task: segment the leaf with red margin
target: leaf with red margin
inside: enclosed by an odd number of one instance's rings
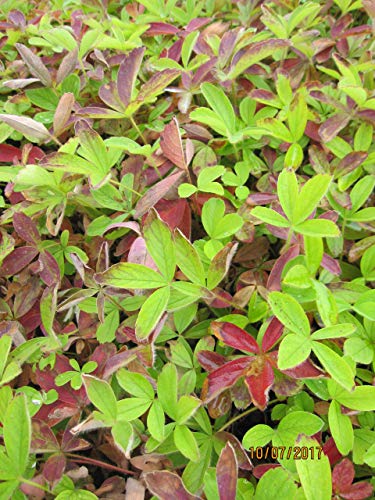
[[[238,466],[234,450],[231,444],[228,442],[222,450],[220,454],[216,469],[216,477],[219,495],[220,500],[236,500],[237,483],[238,471]]]
[[[177,119],[173,117],[172,121],[166,125],[163,131],[160,136],[160,146],[162,150],[165,157],[169,159],[172,163],[182,170],[186,170],[187,166],[184,150],[183,150],[181,137],[178,123]]]
[[[245,382],[249,389],[253,404],[262,410],[266,408],[269,399],[268,395],[274,381],[274,373],[271,364],[262,358],[258,357],[251,366],[249,370],[254,371],[254,374],[245,376]]]
[[[238,465],[239,468],[243,470],[252,470],[253,466],[249,457],[242,445],[240,441],[232,434],[228,432],[224,431],[220,431],[215,434],[215,438],[216,438],[225,443],[230,443],[235,453]]]
[[[32,246],[25,246],[14,249],[10,254],[6,256],[2,263],[0,270],[0,276],[9,276],[14,275],[21,271],[25,267],[38,255],[39,251],[38,249]]]
[[[251,363],[256,358],[250,357],[243,357],[228,362],[224,365],[215,370],[208,375],[208,389],[206,398],[206,402],[217,396],[220,393],[234,385],[238,379],[244,375]]]
[[[266,330],[263,337],[262,342],[262,351],[267,352],[274,346],[281,336],[283,332],[284,326],[276,317],[273,317]]]
[[[174,69],[167,69],[153,75],[141,88],[139,93],[137,97],[137,102],[146,102],[153,99],[163,92],[168,85],[180,74],[180,70]]]
[[[298,256],[300,252],[300,246],[297,244],[291,246],[288,250],[277,259],[273,266],[267,282],[267,289],[271,291],[281,291],[281,276],[284,268],[287,263],[288,262]]]
[[[201,498],[190,493],[186,490],[182,481],[178,475],[168,471],[156,471],[145,474],[144,478],[149,490],[161,500],[178,500],[198,500]]]
[[[260,351],[259,347],[255,339],[248,333],[244,330],[233,324],[228,322],[211,322],[211,328],[212,332],[216,337],[227,345],[236,349],[247,352],[254,353],[259,353]]]
[[[117,77],[117,89],[118,95],[124,107],[127,108],[131,100],[136,80],[142,61],[145,50],[145,47],[138,47],[131,51],[124,59],[120,66]]]
[[[58,451],[60,450],[60,446],[54,434],[48,424],[44,421],[35,418],[32,421],[32,439],[30,447],[30,451],[33,453],[48,453]]]

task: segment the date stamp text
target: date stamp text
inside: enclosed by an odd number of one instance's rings
[[[282,446],[275,447],[275,446],[265,448],[259,447],[250,447],[250,457],[253,461],[255,458],[259,460],[266,459],[271,459],[275,460],[282,459],[305,460],[312,459],[321,459],[323,448],[320,446],[305,447],[293,446],[288,447]]]

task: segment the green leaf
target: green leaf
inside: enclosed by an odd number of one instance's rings
[[[265,207],[257,206],[251,212],[250,214],[266,223],[279,227],[289,227],[290,223],[282,216],[274,210]]]
[[[117,416],[117,401],[114,393],[109,383],[96,377],[90,375],[82,375],[82,379],[84,383],[88,397],[93,405],[97,408],[107,417],[115,421]]]
[[[299,141],[303,137],[305,130],[307,122],[308,114],[308,110],[306,102],[306,98],[300,93],[296,93],[287,113],[288,126],[294,141],[295,142]]]
[[[153,400],[154,396],[154,390],[150,382],[142,375],[138,373],[132,372],[123,368],[116,372],[116,377],[121,387],[127,392],[133,396],[139,398],[143,398]]]
[[[311,335],[311,339],[316,340],[345,337],[350,335],[356,330],[356,326],[351,323],[344,323],[335,325],[323,328],[315,332]]]
[[[217,226],[220,222],[224,215],[225,209],[225,205],[223,200],[216,198],[211,198],[203,205],[202,212],[202,223],[207,233],[210,237],[213,237],[213,234]]]
[[[273,312],[280,321],[290,330],[295,333],[308,337],[310,333],[310,325],[306,315],[302,307],[294,298],[287,294],[279,292],[271,292],[268,296],[268,300]]]
[[[332,401],[329,408],[328,417],[328,421],[332,436],[339,451],[342,455],[346,455],[352,450],[354,442],[354,436],[352,424],[350,418],[346,415],[342,414],[340,405],[336,401]]]
[[[197,192],[197,188],[193,185],[188,183],[183,183],[178,186],[178,194],[180,198],[188,198],[193,194]]]
[[[280,467],[267,471],[260,479],[255,491],[254,500],[278,500],[282,499],[287,500],[297,500],[297,487],[289,472],[288,471]]]
[[[0,339],[0,379],[2,378],[5,366],[6,366],[8,355],[10,351],[12,343],[12,338],[8,335],[3,335]]]
[[[237,244],[229,243],[225,247],[220,250],[213,258],[208,269],[207,276],[207,288],[210,290],[214,289],[223,279],[228,272],[232,259],[237,248]]]
[[[185,425],[176,425],[173,434],[174,441],[177,448],[184,456],[193,462],[197,462],[200,457],[199,449],[194,435],[190,429]]]
[[[325,219],[315,219],[313,220],[308,220],[295,226],[294,227],[295,231],[307,236],[328,237],[335,237],[340,235],[339,229],[333,221]]]
[[[161,443],[163,441],[165,436],[164,432],[165,420],[164,412],[161,404],[159,400],[155,400],[151,406],[147,418],[147,427],[152,437]]]
[[[310,339],[302,335],[297,334],[289,334],[281,341],[278,353],[278,366],[280,370],[284,370],[295,367],[300,364],[308,358],[310,354],[311,350],[311,343]]]
[[[199,36],[199,31],[192,31],[185,37],[181,50],[181,56],[182,62],[185,68],[186,68],[192,53],[194,47],[197,40]]]
[[[325,325],[330,326],[336,324],[338,320],[338,308],[334,297],[331,291],[322,283],[312,279],[312,285],[315,290],[316,298],[316,302],[319,314],[321,318]]]
[[[157,385],[157,391],[159,400],[161,403],[164,410],[168,415],[171,418],[175,420],[177,413],[177,388],[178,390],[177,371],[176,366],[168,362],[163,368],[158,378]]]
[[[170,230],[166,223],[161,220],[155,210],[151,210],[148,215],[144,224],[144,236],[147,249],[161,273],[167,281],[171,281],[174,278],[176,263],[175,249],[172,240],[172,235]]]
[[[191,120],[200,122],[207,125],[220,135],[225,137],[228,133],[225,122],[213,111],[210,108],[200,107],[195,109],[191,112],[189,116]]]
[[[298,224],[306,219],[314,210],[318,205],[320,201],[326,193],[332,178],[330,175],[322,174],[318,174],[313,177],[304,184],[296,201],[293,223]]]
[[[375,309],[374,305],[375,301],[375,290],[370,290],[360,295],[362,296],[354,303],[353,309],[358,313],[365,318],[369,319],[371,321],[375,321]]]
[[[344,406],[353,410],[362,411],[375,411],[375,386],[367,385],[355,387],[354,391],[350,392],[348,391],[342,390],[335,395],[335,399]]]
[[[183,395],[179,400],[177,404],[176,421],[179,424],[183,424],[196,412],[200,405],[201,401],[193,396],[189,396]]]
[[[288,129],[281,120],[274,118],[267,118],[263,120],[259,120],[257,124],[267,130],[270,135],[284,142],[291,143],[293,142],[293,137]]]
[[[202,262],[195,248],[179,230],[176,230],[174,234],[175,248],[176,249],[177,265],[189,280],[200,285],[205,286],[205,274]]]
[[[344,359],[342,358],[335,352],[324,344],[313,341],[312,344],[313,351],[324,368],[332,377],[335,380],[343,387],[350,391],[354,386],[354,376],[351,369]]]
[[[105,316],[104,323],[100,324],[96,332],[96,338],[100,344],[101,343],[111,342],[115,339],[116,331],[119,326],[120,318],[118,310],[112,310],[109,314]]]
[[[303,411],[292,411],[285,416],[281,421],[278,427],[276,434],[285,443],[293,445],[299,433],[303,433],[307,435],[313,435],[320,431],[324,424],[320,418],[313,414]]]
[[[206,100],[215,113],[222,119],[230,135],[234,135],[236,131],[234,110],[230,101],[222,89],[217,87],[210,83],[202,83],[201,88],[202,92]]]
[[[200,458],[199,462],[189,462],[185,468],[182,475],[182,479],[185,486],[188,490],[192,492],[196,492],[200,489],[203,484],[206,485],[205,476],[207,469],[210,464],[213,446],[211,438],[209,438],[200,444],[199,448]]]
[[[298,195],[298,182],[294,171],[284,169],[279,175],[277,185],[277,193],[282,207],[284,212],[289,220],[293,221],[293,214]]]
[[[132,448],[134,440],[134,433],[132,425],[126,421],[120,421],[115,423],[111,430],[115,443],[125,455],[126,458],[130,459],[130,452]]]
[[[307,500],[331,500],[332,490],[331,467],[327,456],[322,453],[320,457],[315,453],[313,459],[309,453],[307,460],[297,460],[296,465],[297,471]],[[303,436],[298,441],[298,446],[302,447],[306,446],[308,448],[317,446],[317,440]]]
[[[101,173],[103,177],[108,173],[110,166],[108,159],[108,154],[107,149],[103,140],[97,132],[90,128],[80,129],[78,135],[81,147],[79,152],[82,156],[93,164],[97,170]]]
[[[303,240],[304,238],[304,244],[306,264],[309,271],[311,275],[315,275],[319,268],[322,260],[323,254],[323,243],[322,238],[314,236],[304,235]]]
[[[246,432],[243,438],[242,443],[245,449],[247,449],[259,447],[263,447],[271,441],[273,437],[275,432],[272,428],[267,425],[261,424],[256,425]]]
[[[135,325],[136,335],[138,339],[145,339],[150,335],[157,325],[161,317],[165,311],[170,297],[170,291],[169,287],[163,287],[154,292],[146,299],[139,312]]]
[[[151,400],[148,398],[127,398],[117,402],[117,417],[118,421],[131,421],[136,419],[146,413],[149,408],[151,404]]]
[[[26,398],[23,394],[15,397],[8,407],[3,424],[3,432],[4,442],[9,459],[11,460],[14,471],[14,477],[22,476],[27,468],[31,439],[31,427],[30,418],[27,406]]]
[[[152,269],[141,264],[127,263],[122,263],[122,262],[112,266],[106,271],[96,275],[97,281],[101,284],[128,289],[152,289],[161,287],[167,284],[166,280],[158,273]]]

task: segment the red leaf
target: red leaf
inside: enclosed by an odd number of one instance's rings
[[[337,462],[342,458],[342,456],[338,450],[335,443],[333,438],[331,437],[330,437],[323,446],[323,451],[324,453],[328,458],[331,466]]]
[[[137,101],[143,102],[152,99],[164,91],[167,86],[180,74],[180,70],[176,69],[166,69],[155,74],[142,86],[138,95]]]
[[[268,279],[267,284],[267,289],[271,291],[277,291],[281,290],[281,276],[286,263],[298,256],[300,252],[300,248],[298,244],[291,246],[285,253],[278,258],[274,264],[271,272]]]
[[[153,22],[148,24],[150,24],[150,26],[144,35],[148,36],[167,35],[174,35],[178,33],[179,29],[174,26],[173,25],[161,22]]]
[[[337,260],[327,254],[324,253],[323,256],[321,263],[322,267],[329,271],[331,273],[339,276],[341,273],[341,269],[340,265]]]
[[[37,419],[33,419],[32,424],[32,431],[31,452],[34,453],[43,453],[52,452],[60,450],[59,444],[54,434],[51,429],[46,422]]]
[[[10,163],[14,161],[14,159],[19,160],[21,159],[21,151],[17,148],[14,146],[6,144],[0,144],[0,162],[3,162]]]
[[[99,90],[99,96],[102,101],[110,107],[119,112],[124,112],[124,107],[122,102],[118,94],[118,90],[117,86],[115,82],[110,82],[101,86]],[[79,114],[81,114],[83,110],[81,109]]]
[[[257,360],[252,363],[249,371],[254,371],[254,374],[245,376],[245,382],[249,389],[250,394],[252,398],[253,404],[262,410],[266,408],[268,401],[268,395],[274,381],[274,373],[271,364],[258,356]]]
[[[233,324],[228,322],[220,323],[222,322],[211,322],[211,328],[212,332],[218,339],[222,341],[227,345],[239,350],[254,353],[259,353],[259,347],[255,339],[248,333],[244,330]]]
[[[334,467],[332,474],[332,482],[334,490],[339,493],[347,491],[349,489],[353,482],[355,475],[354,465],[352,463],[348,458],[344,458],[341,462]]]
[[[186,490],[181,479],[178,475],[168,471],[156,471],[145,474],[144,478],[149,490],[161,500],[199,500],[200,497],[193,495]]]
[[[350,116],[346,114],[341,113],[337,113],[329,118],[320,126],[319,130],[319,134],[323,142],[328,142],[335,138],[340,131],[348,124],[350,120]]]
[[[275,316],[269,324],[264,334],[262,341],[262,352],[266,352],[274,346],[281,336],[283,331],[284,326]]]
[[[66,464],[66,459],[63,453],[59,453],[51,456],[47,459],[44,465],[43,470],[43,475],[46,480],[51,483],[54,483],[60,480],[65,470]]]
[[[292,378],[319,378],[325,376],[324,372],[317,367],[308,359],[302,363],[293,368],[286,370],[281,371]]]
[[[362,164],[366,159],[368,157],[368,153],[361,151],[355,151],[348,154],[340,160],[339,164],[336,166],[335,171],[340,173],[340,176],[344,175],[352,171]]]
[[[16,212],[13,216],[13,226],[17,233],[23,240],[36,245],[40,240],[40,236],[36,225],[33,220],[22,212]]]
[[[272,469],[277,468],[282,466],[278,464],[260,464],[262,465],[257,465],[253,470],[253,474],[255,478],[259,479],[267,472]]]
[[[232,445],[228,442],[221,452],[218,462],[217,461],[216,474],[217,482],[220,500],[235,500],[236,498],[238,467],[236,457]]]
[[[17,248],[13,251],[3,260],[0,271],[0,276],[4,276],[15,275],[25,267],[37,256],[39,252],[37,248],[30,246],[25,246]]]
[[[206,350],[202,350],[197,353],[198,360],[201,365],[206,371],[210,372],[225,364],[226,359],[225,356],[215,352]]]
[[[207,401],[218,395],[226,389],[234,385],[239,378],[244,375],[245,372],[249,367],[254,357],[243,357],[228,362],[224,365],[215,370],[209,374],[207,379],[208,381]]]
[[[150,188],[146,193],[138,202],[135,208],[134,218],[136,219],[142,216],[151,208],[162,198],[166,195],[166,194],[180,179],[185,173],[181,171],[175,173],[162,180]]]
[[[241,443],[234,435],[226,431],[216,432],[215,437],[225,443],[230,443],[235,453],[238,465],[239,468],[245,470],[252,470],[252,464],[248,456]]]
[[[187,167],[185,155],[182,145],[181,137],[177,120],[175,116],[170,123],[166,125],[163,131],[160,136],[160,145],[164,155],[167,158],[175,165],[181,169],[185,171]]]
[[[370,483],[362,481],[364,482],[359,482],[351,486],[349,490],[345,492],[340,492],[340,497],[346,500],[363,500],[372,496],[373,491],[373,487]]]
[[[41,265],[42,269],[40,272],[40,277],[48,287],[50,287],[60,282],[60,272],[58,264],[54,257],[47,251],[44,251],[40,253],[39,261]]]
[[[131,51],[124,59],[120,66],[117,77],[117,87],[118,95],[124,107],[127,108],[131,100],[132,94],[136,80],[142,61],[145,49],[144,47],[138,47]]]

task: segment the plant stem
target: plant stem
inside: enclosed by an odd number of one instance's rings
[[[71,453],[66,453],[66,456],[70,458],[75,462],[80,463],[84,463],[93,465],[110,470],[114,471],[119,472],[125,475],[132,475],[136,474],[132,471],[115,466],[102,461],[78,455]]]
[[[137,132],[139,136],[142,140],[145,146],[146,145],[148,144],[143,134],[136,123],[133,117],[131,116],[129,119],[132,125]]]
[[[252,413],[258,410],[259,410],[259,408],[254,406],[255,407],[252,407],[248,410],[234,417],[218,430],[217,432],[221,432],[232,425],[235,422]],[[274,400],[269,401],[268,406],[278,401],[278,399],[274,399]]]
[[[112,179],[110,179],[110,183],[117,186],[121,186],[121,187],[126,189],[140,197],[142,197],[142,194],[131,188],[125,185],[121,185],[119,182]]]

